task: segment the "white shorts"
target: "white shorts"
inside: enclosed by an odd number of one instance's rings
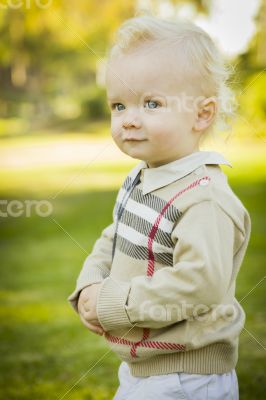
[[[118,375],[120,385],[113,400],[201,400],[239,400],[238,389],[238,383],[236,373],[234,369],[228,373],[220,374],[208,374],[202,375],[198,374],[176,373],[172,373],[164,375],[158,375],[146,377],[135,377],[131,375],[129,368],[126,362],[122,362],[119,368]]]

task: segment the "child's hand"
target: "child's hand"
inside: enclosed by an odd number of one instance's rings
[[[96,311],[96,307],[97,295],[102,283],[97,283],[84,288],[81,292],[79,297],[78,304],[78,309],[82,323],[89,329],[96,334],[103,335],[104,331],[101,325],[100,325]]]

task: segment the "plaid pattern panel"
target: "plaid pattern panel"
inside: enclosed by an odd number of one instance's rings
[[[117,226],[117,234],[116,249],[133,258],[143,260],[149,260],[148,241],[154,224],[158,217],[161,213],[167,202],[159,197],[151,193],[144,195],[138,185],[135,186],[126,202]],[[174,205],[170,205],[162,217],[157,231],[153,241],[153,245],[154,261],[159,264],[165,266],[172,266],[173,262],[173,248],[174,244],[171,238],[172,231],[177,221],[182,214]],[[114,210],[114,216],[117,220],[118,211],[121,207],[122,202],[127,193],[130,189],[133,181],[133,177],[127,176],[127,177],[118,194]]]

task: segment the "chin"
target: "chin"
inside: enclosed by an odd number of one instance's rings
[[[124,148],[122,149],[121,149],[124,153],[133,158],[138,159],[143,159],[144,157],[143,151],[142,153],[139,149],[133,148]]]
[[[144,158],[143,155],[140,154],[136,152],[125,152],[125,154],[126,154],[132,158],[135,159],[142,160]]]

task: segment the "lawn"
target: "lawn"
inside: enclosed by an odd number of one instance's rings
[[[5,200],[19,199],[23,204],[30,199],[49,199],[54,210],[49,217],[41,217],[32,211],[30,217],[24,214],[18,217],[0,217],[1,235],[1,330],[0,345],[1,349],[0,398],[6,400],[47,399],[96,400],[111,399],[118,385],[117,372],[120,361],[108,349],[103,338],[89,332],[81,324],[78,317],[71,308],[66,299],[73,289],[77,275],[86,256],[100,232],[111,220],[112,209],[118,187],[126,173],[135,164],[122,158],[118,160],[106,157],[91,158],[87,166],[77,156],[69,162],[69,154],[58,163],[55,155],[51,163],[49,157],[56,143],[70,143],[73,154],[77,148],[81,149],[86,143],[92,146],[93,139],[61,135],[50,139],[46,135],[46,154],[41,153],[33,164],[29,156],[22,158],[30,149],[43,148],[45,139],[33,138],[2,139],[1,154],[7,162],[0,165],[1,181],[1,198]],[[228,151],[235,168],[226,170],[231,185],[249,211],[252,219],[252,235],[248,251],[237,280],[237,297],[247,313],[246,328],[240,338],[240,349],[237,370],[239,380],[241,400],[264,399],[266,389],[264,376],[265,368],[265,334],[263,323],[265,319],[265,283],[263,279],[265,272],[264,250],[265,244],[265,199],[266,195],[265,174],[266,161],[263,152],[263,142],[256,144],[235,144]]]

